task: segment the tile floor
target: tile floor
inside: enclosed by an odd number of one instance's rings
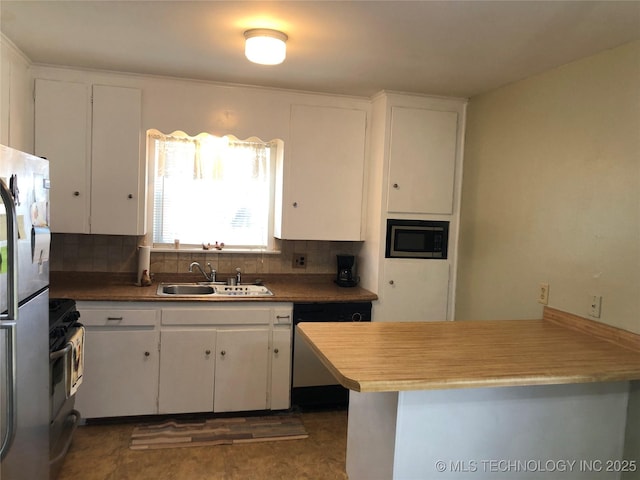
[[[267,480],[279,479],[302,480],[346,480],[345,465],[347,420],[347,410],[301,412],[302,420],[309,435],[307,439],[242,444],[139,451],[130,450],[128,446],[131,433],[135,423],[105,424],[92,424],[79,427],[75,433],[73,442],[57,480]]]

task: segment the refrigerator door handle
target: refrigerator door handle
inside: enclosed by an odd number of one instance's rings
[[[2,259],[7,261],[7,314],[0,315],[0,329],[7,330],[6,345],[6,352],[7,358],[5,363],[7,367],[6,384],[6,393],[7,425],[5,434],[0,447],[0,460],[5,458],[10,449],[14,439],[17,425],[17,339],[16,328],[18,317],[18,306],[17,249],[17,219],[13,196],[4,181],[0,178],[0,196],[5,206],[7,222],[7,259]]]

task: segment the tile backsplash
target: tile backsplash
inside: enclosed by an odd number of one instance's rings
[[[363,242],[295,241],[282,240],[278,242],[281,254],[225,253],[201,251],[151,252],[151,273],[187,273],[190,262],[197,261],[204,265],[209,262],[221,275],[234,272],[236,267],[240,267],[245,274],[277,274],[281,273],[312,274],[332,274],[336,272],[336,254],[350,254],[357,255]],[[53,234],[51,248],[51,271],[76,272],[90,272],[133,273],[137,272],[138,253],[136,248],[143,237],[107,235]],[[306,258],[307,268],[293,268],[294,254],[304,254]]]

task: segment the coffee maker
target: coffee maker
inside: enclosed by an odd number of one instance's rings
[[[353,255],[337,254],[337,266],[338,268],[336,282],[339,286],[346,287],[351,287],[356,286],[359,282],[359,278],[355,274],[355,256]]]

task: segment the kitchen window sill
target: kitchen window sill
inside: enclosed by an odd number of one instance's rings
[[[257,248],[253,249],[249,248],[224,248],[219,250],[214,248],[209,249],[197,248],[199,247],[181,246],[179,249],[172,246],[152,246],[151,251],[155,253],[193,253],[216,254],[261,254],[265,255],[282,254],[281,250],[269,250]]]

